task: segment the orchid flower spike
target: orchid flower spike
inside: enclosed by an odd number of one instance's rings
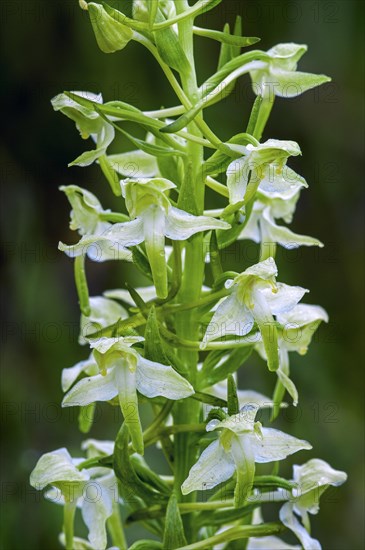
[[[338,486],[344,483],[347,479],[347,475],[345,472],[333,469],[327,462],[319,459],[312,459],[302,466],[293,465],[293,481],[296,483],[297,487],[293,489],[293,498],[282,506],[279,514],[281,522],[296,535],[300,541],[304,550],[321,550],[320,542],[310,536],[310,522],[308,514],[317,514],[319,510],[319,501],[320,497],[329,486]],[[301,517],[302,523],[299,520],[297,516]]]
[[[264,463],[280,460],[302,449],[311,449],[311,445],[306,441],[298,439],[278,430],[270,428],[262,428],[260,423],[255,421],[256,414],[259,409],[259,405],[245,405],[239,413],[228,417],[222,421],[212,419],[205,428],[209,432],[217,429],[222,430],[219,437],[204,450],[197,462],[191,469],[188,477],[184,482],[181,489],[183,494],[187,494],[195,490],[203,490],[212,488],[230,478],[236,471],[235,505],[238,507],[243,505],[252,488],[255,471],[255,462]]]
[[[139,416],[137,391],[149,398],[160,396],[173,400],[183,399],[193,394],[194,390],[190,383],[180,375],[170,366],[145,359],[131,346],[143,338],[137,337],[127,338],[102,338],[90,344],[94,351],[94,357],[99,368],[99,373],[82,379],[73,386],[63,399],[62,406],[85,406],[96,401],[109,401],[118,396],[121,409],[130,433],[133,446],[138,453],[142,454],[144,449],[141,424]],[[86,368],[91,368],[88,363]]]
[[[260,331],[270,370],[276,370],[279,366],[277,331],[273,316],[290,311],[301,299],[307,290],[301,287],[287,285],[283,283],[276,283],[277,267],[273,258],[268,259],[252,266],[236,277],[233,281],[231,294],[219,304],[207,328],[204,338],[204,343],[228,335],[236,335],[243,336],[249,333],[256,322]]]

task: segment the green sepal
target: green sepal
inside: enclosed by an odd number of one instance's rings
[[[223,409],[215,407],[216,408],[210,409],[206,419],[207,424],[208,423],[212,420],[217,420],[222,421],[226,419],[227,417],[227,415]]]
[[[214,282],[221,276],[223,272],[217,238],[216,231],[212,231],[210,242],[210,248],[209,252],[210,260],[210,265],[213,277]]]
[[[81,255],[74,258],[74,274],[76,287],[79,300],[80,309],[83,315],[87,317],[90,315],[91,311],[89,300],[89,293],[85,270],[85,255]]]
[[[182,74],[187,74],[190,70],[189,62],[181,45],[178,36],[170,26],[166,28],[158,30],[153,33],[157,49],[162,59],[168,66]],[[157,23],[165,21],[165,19],[161,11],[157,8],[156,19]]]
[[[239,413],[239,402],[237,394],[237,389],[235,380],[232,374],[229,374],[227,378],[227,395],[228,411],[228,415],[234,415]]]
[[[164,347],[161,339],[155,307],[153,305],[149,312],[144,335],[145,339],[145,356],[147,359],[167,365],[170,364],[165,354]]]
[[[122,23],[120,16],[124,15],[118,12],[119,18],[115,19],[108,13],[106,4],[105,6],[93,2],[86,5],[89,14],[90,20],[98,46],[105,53],[111,53],[123,49],[133,37],[133,30]]]
[[[85,434],[89,432],[93,424],[94,417],[96,405],[96,403],[91,403],[88,405],[80,407],[78,418],[78,425],[81,432]]]
[[[183,523],[181,517],[178,505],[178,501],[175,493],[172,493],[167,506],[165,522],[165,527],[163,539],[163,550],[169,550],[173,548],[180,548],[186,546],[187,543],[184,531]]]
[[[196,35],[213,39],[225,44],[239,48],[251,46],[261,40],[257,37],[244,37],[237,35],[232,35],[228,32],[224,31],[224,32],[196,27],[194,27],[193,31]]]
[[[122,193],[118,175],[112,166],[106,155],[99,156],[98,162],[102,171],[108,182],[113,192],[116,196],[120,196]]]

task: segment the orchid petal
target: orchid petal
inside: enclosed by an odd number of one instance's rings
[[[284,504],[281,508],[279,512],[279,516],[282,523],[295,534],[300,541],[302,545],[304,550],[321,550],[321,546],[318,540],[312,538],[304,527],[299,521],[294,514],[292,504],[288,502]]]
[[[293,232],[288,228],[284,226],[280,226],[276,225],[270,214],[270,211],[267,207],[263,212],[262,216],[266,224],[266,230],[272,242],[276,242],[282,246],[286,248],[291,249],[296,248],[302,245],[307,246],[316,246],[323,247],[323,243],[317,239],[304,235],[300,235]]]
[[[140,178],[157,176],[158,172],[157,158],[140,150],[136,150],[118,154],[108,155],[108,159],[113,169],[123,176]]]
[[[260,289],[260,293],[264,295],[265,299],[269,305],[272,314],[277,315],[281,313],[287,312],[294,308],[303,297],[305,293],[309,292],[308,290],[298,286],[293,286],[282,283],[277,283],[275,289],[271,288],[266,288]]]
[[[281,460],[294,453],[304,449],[308,450],[312,448],[312,447],[307,441],[298,439],[278,430],[270,428],[261,428],[262,440],[254,433],[248,435],[251,439],[252,449],[253,447],[256,462],[263,463]]]
[[[221,220],[206,216],[195,216],[177,208],[171,206],[169,209],[166,221],[166,226],[165,235],[172,240],[186,240],[196,233],[204,231],[217,229],[222,230],[228,230],[231,226],[229,224]]]
[[[38,461],[30,476],[30,484],[35,488],[40,490],[51,484],[59,486],[62,491],[62,484],[79,483],[83,483],[89,479],[89,474],[84,470],[78,470],[66,448],[61,448],[43,455]]]
[[[88,537],[92,546],[98,549],[105,549],[107,545],[106,520],[112,513],[112,506],[113,492],[112,487],[108,487],[108,485],[101,482],[101,479],[91,480],[85,487],[84,491],[87,497],[84,497],[81,510],[83,519],[89,531]],[[111,475],[106,477],[111,481]]]
[[[198,460],[190,470],[189,475],[182,485],[181,490],[184,495],[196,490],[203,490],[210,489],[232,477],[235,470],[235,466],[234,461],[230,454],[227,454],[218,440],[210,444],[202,453]]]
[[[251,438],[246,434],[233,437],[231,443],[231,451],[236,467],[236,485],[234,495],[235,506],[238,507],[243,506],[248,496],[253,488],[253,483],[255,472],[255,460],[254,449],[251,444]]]
[[[165,212],[159,205],[151,205],[143,212],[143,227],[146,250],[151,269],[154,282],[156,289],[157,296],[162,299],[166,299],[168,292],[167,267],[165,253]]]
[[[104,376],[100,374],[82,379],[66,394],[62,402],[62,407],[75,406],[84,406],[97,401],[108,401],[114,398],[118,393],[114,378],[114,373],[112,369]]]
[[[90,375],[97,374],[98,370],[97,364],[95,360],[91,354],[87,360],[82,361],[78,363],[72,367],[63,369],[62,374],[61,382],[63,391],[66,392],[72,385],[77,379],[82,372],[86,372]]]
[[[252,314],[248,308],[238,300],[235,290],[231,295],[224,299],[218,307],[213,316],[206,330],[204,338],[204,343],[223,337],[226,335],[235,335],[244,336],[250,332],[254,324],[254,319]]]
[[[137,380],[136,382],[138,391],[147,397],[152,398],[158,396],[163,396],[169,399],[174,400],[182,399],[194,394],[194,390],[190,383],[173,369],[171,366],[167,366],[153,361],[148,360],[140,356],[139,358],[137,372]]]

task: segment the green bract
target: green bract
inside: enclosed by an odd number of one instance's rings
[[[70,229],[80,235],[69,244],[59,243],[59,249],[74,259],[74,277],[81,313],[79,343],[87,348],[84,360],[62,370],[63,407],[77,406],[80,431],[91,435],[82,445],[87,457],[73,459],[65,447],[42,455],[30,476],[31,484],[38,489],[48,488],[45,496],[64,505],[63,531],[58,539],[67,550],[198,550],[203,548],[287,549],[299,548],[283,541],[280,534],[287,528],[294,532],[305,550],[320,550],[319,542],[311,537],[308,514],[318,512],[318,498],[328,486],[342,484],[347,476],[317,458],[295,468],[292,481],[280,476],[281,462],[291,454],[312,448],[311,444],[272,427],[262,427],[259,415],[270,409],[272,422],[285,406],[285,391],[296,406],[300,394],[290,375],[289,352],[305,354],[320,323],[329,319],[321,306],[300,303],[307,289],[277,281],[276,247],[323,246],[319,239],[297,234],[281,222],[292,223],[301,190],[308,186],[304,178],[287,166],[289,157],[302,155],[296,141],[262,137],[276,96],[293,97],[330,80],[327,76],[298,72],[297,65],[308,46],[286,43],[264,50],[241,51],[260,39],[241,35],[247,24],[238,16],[231,27],[227,22],[222,30],[205,28],[203,15],[224,0],[135,0],[124,7],[129,16],[105,3],[79,1],[81,8],[87,11],[99,48],[106,53],[119,52],[133,39],[151,54],[176,96],[176,105],[165,107],[166,97],[157,97],[147,111],[115,98],[104,103],[101,94],[80,91],[61,93],[52,99],[53,108],[74,121],[82,139],[92,138],[94,145],[69,164],[86,167],[95,162],[101,168],[94,187],[100,189],[102,176],[111,195],[103,194],[103,206],[95,194],[77,185],[77,170],[72,172],[73,184],[61,187],[71,205]],[[204,109],[228,96],[240,77],[251,78],[256,97],[246,121],[237,113],[240,128],[224,138],[203,119]],[[266,363],[276,388],[269,399],[256,387],[242,387],[241,369],[250,362],[255,351]],[[220,47],[217,70],[204,82],[195,70],[194,37],[217,41]],[[121,413],[109,427],[103,415],[103,431],[115,434],[115,441],[93,439],[98,401],[120,406]],[[88,258],[97,262],[121,260],[110,264],[114,289],[100,289],[100,276],[92,279],[99,295],[89,296]],[[160,475],[149,466],[149,446],[158,449],[152,460],[165,459],[167,475]],[[89,535],[74,534],[74,515],[79,507]],[[244,264],[233,266],[229,256],[241,238]],[[143,528],[143,539],[127,540],[123,526],[135,525],[134,534]],[[260,250],[250,266],[247,240],[260,244]],[[314,381],[320,365],[307,364],[308,374]],[[272,521],[263,520],[266,504],[270,503]],[[202,498],[199,490],[214,490],[210,499]],[[128,74],[121,60],[120,74]],[[209,206],[204,198],[209,187]],[[272,469],[260,465],[273,462]]]

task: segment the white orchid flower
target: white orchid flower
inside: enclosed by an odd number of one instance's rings
[[[113,511],[113,499],[115,495],[116,482],[113,471],[102,467],[86,469],[80,469],[80,464],[85,460],[81,458],[73,459],[65,448],[61,448],[43,455],[39,460],[30,477],[30,484],[39,491],[49,486],[54,487],[46,493],[47,499],[65,505],[65,522],[64,526],[66,540],[68,531],[72,531],[73,518],[76,507],[81,508],[82,517],[89,530],[88,538],[91,548],[98,550],[104,550],[107,544],[106,521]]]
[[[103,251],[118,253],[122,259],[127,252],[127,248],[144,242],[149,260],[158,298],[166,298],[168,293],[167,268],[165,254],[165,237],[175,240],[185,240],[199,232],[214,229],[229,229],[230,225],[226,222],[205,216],[194,216],[172,206],[164,192],[177,187],[168,180],[161,178],[149,179],[133,180],[127,179],[122,182],[122,189],[126,200],[126,204],[132,220],[128,222],[115,224],[101,235],[93,235],[83,238],[76,245],[67,247],[63,245],[61,249],[71,256],[76,256],[84,254],[87,248],[93,245],[100,249],[99,253],[103,259]]]
[[[330,78],[324,75],[318,75],[296,71],[297,64],[300,59],[307,50],[307,46],[293,43],[281,43],[268,50],[267,53],[270,57],[270,60],[266,62],[258,61],[250,65],[252,67],[250,74],[252,81],[254,94],[272,98],[274,95],[282,97],[295,97],[313,88],[331,80]]]
[[[136,451],[143,454],[143,443],[142,430],[139,416],[137,391],[149,398],[160,396],[173,400],[183,399],[193,394],[194,390],[190,383],[181,376],[171,367],[146,359],[129,346],[142,338],[133,337],[129,338],[103,338],[91,343],[100,373],[80,380],[64,397],[62,406],[84,406],[97,401],[109,401],[117,396]]]
[[[276,372],[278,380],[274,396],[275,409],[274,416],[276,416],[280,404],[283,398],[286,389],[292,398],[295,406],[298,402],[298,393],[295,385],[290,378],[289,352],[295,351],[301,355],[305,354],[313,336],[319,325],[323,321],[328,323],[328,316],[326,311],[321,307],[316,305],[302,304],[297,304],[294,308],[287,312],[283,312],[277,315],[277,321],[281,326],[278,330],[279,360],[279,367]],[[256,351],[266,360],[267,356],[264,346],[259,341],[255,346]]]
[[[304,550],[321,550],[320,542],[310,536],[310,523],[308,513],[313,514],[317,514],[319,510],[319,498],[330,485],[334,486],[338,486],[344,483],[348,477],[345,472],[333,469],[327,462],[319,459],[312,459],[302,466],[293,465],[293,481],[298,485],[293,491],[293,498],[290,502],[286,502],[282,507],[279,514],[281,522],[296,535],[300,541]],[[299,520],[297,516],[301,517],[302,523]]]
[[[249,333],[256,322],[260,331],[267,356],[269,370],[275,370],[279,367],[277,336],[277,332],[273,315],[278,315],[290,311],[300,300],[308,290],[297,286],[290,286],[283,283],[276,283],[277,267],[273,258],[268,259],[252,266],[236,277],[233,281],[231,294],[219,304],[207,328],[204,338],[204,344],[214,339],[228,335],[234,335],[243,336]]]
[[[70,165],[87,166],[91,164],[105,154],[108,147],[113,140],[115,135],[115,131],[112,125],[107,122],[94,110],[88,108],[72,99],[67,95],[63,93],[54,97],[51,102],[55,111],[60,111],[75,122],[82,138],[86,139],[90,136],[96,144],[96,149],[90,151],[86,151],[73,161]],[[84,91],[74,91],[69,93],[87,99],[95,103],[102,104],[103,100],[102,95]]]
[[[246,203],[254,196],[261,181],[269,178],[270,165],[275,164],[275,170],[278,176],[283,177],[282,172],[286,166],[286,162],[289,156],[296,156],[301,154],[299,146],[296,142],[270,139],[265,142],[256,146],[250,144],[246,146],[234,146],[238,151],[242,151],[244,156],[234,160],[230,163],[227,169],[227,185],[229,193],[229,200],[230,204],[235,204],[241,201],[245,200]]]
[[[295,248],[302,245],[307,246],[324,246],[319,240],[308,236],[296,234],[285,226],[277,225],[275,219],[282,218],[285,222],[290,223],[292,219],[301,189],[308,186],[304,179],[286,166],[284,170],[277,170],[277,165],[271,163],[265,171],[264,177],[260,182],[257,192],[257,197],[248,221],[241,233],[238,239],[250,239],[265,246],[268,250],[277,243],[286,248]]]
[[[251,490],[255,471],[255,462],[264,463],[280,460],[302,449],[311,449],[311,445],[307,442],[293,437],[278,430],[269,428],[262,428],[260,422],[254,422],[259,406],[247,405],[241,409],[240,413],[227,417],[224,421],[213,420],[208,423],[205,429],[209,432],[218,429],[222,430],[219,439],[210,444],[203,452],[197,462],[191,469],[188,477],[184,482],[181,489],[183,494],[187,494],[195,490],[209,489],[229,479],[236,471],[235,505],[239,506],[243,504]]]

